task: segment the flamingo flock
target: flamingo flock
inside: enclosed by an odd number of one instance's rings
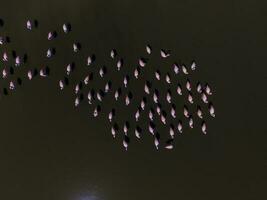
[[[151,55],[155,54],[159,56],[163,63],[172,57],[172,51],[164,49],[153,49],[149,43],[144,46],[144,56],[137,57],[134,70],[125,64],[125,58],[121,55],[117,49],[111,49],[106,56],[113,64],[108,67],[104,65],[95,66],[96,56],[93,54],[88,55],[84,61],[84,67],[87,71],[83,78],[76,83],[70,84],[72,73],[76,70],[74,61],[64,66],[64,73],[55,86],[62,92],[68,87],[73,87],[74,107],[79,107],[81,102],[85,102],[89,107],[92,107],[92,111],[89,115],[99,119],[100,114],[107,120],[110,125],[109,131],[114,139],[122,136],[122,145],[125,150],[129,150],[130,138],[140,140],[146,134],[151,135],[154,146],[157,150],[161,147],[170,150],[174,148],[174,142],[177,137],[184,133],[184,128],[195,129],[199,130],[200,134],[206,135],[208,132],[207,122],[208,118],[215,118],[215,109],[211,100],[214,92],[208,83],[199,81],[194,82],[190,75],[197,71],[199,67],[194,60],[188,65],[174,62],[167,70],[162,68],[155,68],[149,64]],[[8,52],[4,47],[10,43],[9,36],[0,36],[0,44],[3,50],[1,63],[2,79],[9,81],[9,87],[3,89],[3,94],[6,95],[17,89],[17,86],[21,84],[21,79],[13,80],[15,72],[14,68],[19,68],[27,62],[27,54],[21,57],[14,52]],[[24,77],[30,81],[38,76],[45,79],[50,76],[50,68],[46,66],[39,69],[29,69]],[[48,31],[47,38],[48,41],[59,39],[60,34],[69,35],[72,31],[71,23],[64,23],[58,31]],[[38,20],[27,20],[25,24],[25,31],[31,31],[38,28]],[[122,123],[116,121],[120,114],[118,111],[122,106],[127,112],[129,118]],[[56,49],[52,47],[47,49],[44,57],[52,61],[56,55]],[[78,42],[73,42],[69,49],[74,54],[79,54],[82,45]],[[132,92],[128,86],[134,87],[138,81],[142,83],[143,87],[137,93]],[[159,127],[164,127],[168,138],[166,141],[162,141],[159,132]],[[97,89],[92,86],[94,81],[100,81],[104,83],[103,89]],[[121,80],[114,80],[114,78],[107,79],[107,75],[118,73]],[[155,72],[148,76],[144,73],[145,68],[152,68]],[[121,81],[118,87],[113,86],[115,81]],[[105,104],[109,104],[107,113],[103,108]],[[158,84],[164,85],[165,90],[159,89]],[[111,102],[104,101],[109,97],[113,100]],[[144,124],[147,126],[142,128],[140,124]],[[87,98],[83,99],[83,92]],[[126,74],[124,68],[128,68]],[[134,124],[130,124],[131,118]]]

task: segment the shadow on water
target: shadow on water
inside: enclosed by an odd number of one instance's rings
[[[4,20],[0,18],[0,27],[3,27],[4,25]]]
[[[17,79],[17,81],[18,85],[22,85],[22,80],[19,76]]]

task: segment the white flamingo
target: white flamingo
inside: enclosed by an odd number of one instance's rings
[[[151,54],[152,50],[150,46],[151,45],[146,45],[146,52],[149,54]]]

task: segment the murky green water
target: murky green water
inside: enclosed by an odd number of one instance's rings
[[[0,107],[1,130],[0,137],[0,199],[11,200],[18,199],[61,200],[90,200],[185,199],[262,199],[266,198],[267,162],[267,141],[265,121],[266,103],[266,93],[263,87],[266,80],[266,40],[267,30],[265,21],[267,2],[239,1],[136,1],[125,0],[109,1],[92,0],[88,1],[27,1],[11,1],[1,2],[0,16],[4,21],[4,26],[0,30],[0,35],[9,35],[11,41],[7,50],[16,50],[19,54],[27,53],[29,57],[27,66],[15,74],[22,77],[30,66],[39,68],[47,64],[51,69],[51,75],[46,81],[38,78],[29,83],[23,76],[23,85],[12,94],[1,98]],[[66,64],[72,61],[76,63],[76,69],[71,80],[72,85],[81,79],[87,70],[84,66],[86,56],[94,52],[97,56],[97,65],[112,66],[111,62],[106,58],[111,48],[116,48],[122,57],[126,59],[126,66],[132,67],[138,57],[144,53],[144,47],[148,43],[155,49],[166,48],[172,50],[173,59],[186,63],[196,60],[199,66],[198,71],[193,75],[192,80],[208,81],[214,89],[212,100],[216,108],[217,118],[208,120],[209,134],[203,137],[198,130],[186,131],[184,135],[176,139],[174,151],[156,151],[149,136],[144,137],[142,141],[132,140],[128,152],[124,152],[121,140],[112,139],[107,119],[96,120],[89,116],[90,110],[85,102],[78,109],[74,108],[73,88],[68,88],[60,94],[57,82],[64,72]],[[25,31],[25,23],[28,18],[39,20],[39,28],[31,32]],[[78,40],[82,45],[82,51],[76,55],[65,49],[71,49],[71,44]],[[48,47],[55,47],[57,52],[54,61],[47,61],[45,54]],[[61,28],[64,22],[71,22],[73,31],[68,35],[63,35]],[[46,38],[49,30],[58,30],[59,36],[57,40],[48,42]],[[172,62],[163,64],[155,56],[150,65],[162,69]],[[121,113],[120,120],[128,117],[131,111],[120,108]],[[144,80],[152,74],[152,67],[146,69]],[[109,99],[105,104],[106,112],[112,105],[113,101]],[[141,83],[128,86],[134,91],[141,87]],[[1,87],[7,87],[7,82],[1,79]],[[95,87],[101,87],[97,81]],[[126,67],[123,72],[129,73]]]

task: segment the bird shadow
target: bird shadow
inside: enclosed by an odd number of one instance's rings
[[[10,37],[8,36],[6,36],[5,41],[8,43],[12,42],[11,41]]]
[[[136,126],[136,130],[140,133],[142,133],[143,130],[142,129],[140,126]]]
[[[39,27],[39,23],[38,20],[35,19],[33,23],[35,28],[38,28]]]
[[[133,95],[131,91],[129,91],[128,94],[129,99],[131,100],[133,97]]]
[[[8,95],[8,91],[7,88],[3,88],[3,93],[4,95]]]
[[[129,145],[130,142],[130,139],[126,134],[124,137],[125,143],[126,141]]]
[[[160,140],[160,136],[159,132],[157,132],[156,131],[155,136],[158,140]]]
[[[18,85],[22,85],[22,80],[19,76],[17,79],[17,81]]]
[[[113,126],[116,131],[120,130],[119,129],[119,127],[117,123],[115,122]]]
[[[80,101],[82,101],[84,98],[84,96],[82,92],[79,96]]]
[[[70,23],[67,23],[66,26],[69,33],[72,29],[72,27]]]
[[[49,77],[50,73],[50,69],[47,65],[44,70],[45,70],[45,72]]]
[[[9,72],[10,70],[10,74],[13,75],[14,73],[14,69],[11,65]]]
[[[130,130],[130,125],[129,121],[126,121],[125,124],[128,130],[129,128]]]
[[[4,20],[0,18],[0,26],[3,27],[4,25]]]
[[[93,76],[93,71],[91,74],[90,72],[89,79],[90,81],[93,80],[94,74]]]
[[[68,87],[69,83],[69,79],[66,77],[64,77],[64,81],[65,85],[67,85]]]
[[[38,75],[38,71],[37,68],[34,68],[33,73],[34,76],[37,76]]]
[[[81,51],[82,46],[81,43],[77,42],[76,45],[79,51],[80,49]]]
[[[12,50],[12,56],[14,59],[18,56],[17,55],[15,50]]]
[[[23,57],[23,62],[26,63],[27,63],[28,59],[28,55],[25,53]]]
[[[58,35],[56,31],[53,31],[52,34],[53,38],[57,38]]]
[[[166,142],[167,145],[172,144],[174,140],[175,139],[168,139]]]

